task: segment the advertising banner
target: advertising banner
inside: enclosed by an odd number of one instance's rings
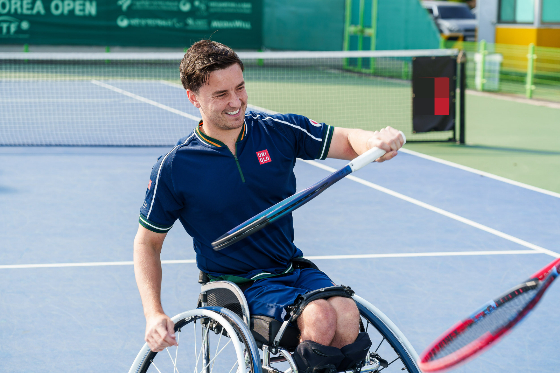
[[[262,45],[262,0],[232,0],[228,1],[216,0],[0,0],[0,44],[34,44],[124,46],[187,47],[197,40],[207,38],[224,43],[236,49],[259,49]]]

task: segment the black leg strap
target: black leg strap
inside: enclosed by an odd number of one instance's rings
[[[349,287],[342,285],[340,286],[335,286],[324,288],[309,292],[305,294],[298,295],[293,306],[288,307],[289,321],[294,322],[301,314],[307,305],[313,301],[319,299],[326,299],[337,296],[343,297],[350,298],[354,295],[354,291]]]
[[[339,365],[345,358],[340,349],[334,347],[326,346],[320,344],[309,340],[306,340],[299,344],[293,355],[293,357],[298,369],[298,373],[336,373]]]
[[[364,332],[358,334],[358,336],[354,343],[344,346],[340,350],[344,357],[343,361],[338,365],[338,371],[342,371],[355,370],[359,367],[363,366],[363,363],[372,344],[372,343],[368,334]]]

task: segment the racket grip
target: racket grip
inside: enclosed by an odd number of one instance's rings
[[[368,164],[387,153],[383,150],[375,147],[370,149],[366,152],[352,160],[348,165],[351,167],[352,171],[358,170]],[[400,135],[402,136],[404,141],[403,146],[406,142],[406,138],[403,132],[399,131]]]

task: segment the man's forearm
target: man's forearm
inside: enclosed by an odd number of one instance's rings
[[[367,145],[368,140],[373,136],[374,136],[374,132],[370,131],[366,131],[361,129],[349,129],[347,137],[348,137],[348,142],[352,150],[355,154],[352,155],[352,159],[353,158],[366,152],[369,148]]]
[[[134,266],[136,281],[141,296],[145,317],[163,312],[161,301],[161,289],[162,273],[160,255],[159,250],[155,247],[151,247],[147,244],[135,241],[134,246]]]
[[[375,132],[358,129],[348,129],[336,127],[334,133],[328,155],[329,158],[334,158],[350,160],[364,153],[373,147],[377,147],[387,152],[384,156],[380,157],[377,161],[384,161],[392,158],[397,154],[397,150],[401,147],[404,140],[395,129],[388,127]]]

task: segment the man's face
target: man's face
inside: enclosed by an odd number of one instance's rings
[[[202,113],[205,127],[207,125],[213,126],[222,130],[228,130],[240,128],[244,122],[244,117],[248,98],[243,77],[243,72],[238,64],[234,64],[228,68],[211,72],[207,83],[201,87],[197,93],[188,91],[189,99],[193,105],[200,109]]]

